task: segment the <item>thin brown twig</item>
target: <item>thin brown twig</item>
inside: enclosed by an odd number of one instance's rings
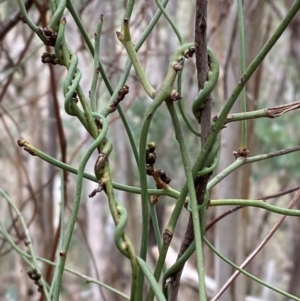
[[[34,34],[36,33],[32,32],[25,45],[25,46],[21,52],[17,61],[14,65],[14,66],[18,66],[24,57],[29,48],[30,45],[33,40],[33,37],[36,35]],[[14,76],[15,72],[12,72],[8,78],[7,79],[4,85],[3,84],[2,90],[0,94],[0,103],[2,102],[3,98],[4,97],[9,86]]]
[[[20,17],[20,9],[17,10],[17,11],[5,19],[0,25],[0,41],[8,34],[10,30],[12,30],[17,23],[21,20]],[[31,0],[27,0],[25,3],[25,7],[28,11],[31,7],[33,3]]]
[[[52,175],[50,175],[49,179],[37,189],[34,192],[37,197],[42,191],[42,190],[46,188],[50,183],[57,172],[57,171]],[[7,241],[1,238],[0,239],[1,240],[3,240],[2,244],[0,246],[0,257],[2,257],[6,255],[8,253],[14,249],[12,247],[7,249],[8,250],[2,251],[3,247],[4,248],[6,242]],[[31,197],[30,196],[20,202],[20,204],[21,204],[19,209],[21,213],[24,211],[26,205],[31,201]],[[6,230],[11,235],[10,233],[12,228],[13,228],[13,225],[19,217],[17,215],[12,221],[11,225],[8,226]],[[27,228],[29,228],[35,218],[35,215],[32,215],[28,221],[26,222]],[[19,244],[23,241],[19,239],[20,240],[15,241],[15,244]]]
[[[252,252],[244,261],[240,266],[241,269],[244,269],[251,261],[261,250],[271,238],[275,233],[280,226],[284,221],[286,217],[287,216],[282,216],[275,224],[264,239],[263,240]],[[240,271],[235,271],[233,274],[227,281],[219,291],[210,301],[218,301],[221,296],[233,282],[240,274]],[[298,190],[294,196],[288,207],[288,209],[292,209],[300,198],[300,189],[298,189]]]

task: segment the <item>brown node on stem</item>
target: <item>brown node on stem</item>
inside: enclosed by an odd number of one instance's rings
[[[34,269],[29,271],[28,270],[27,274],[29,277],[31,279],[35,281],[36,281],[40,280],[41,276],[37,271],[38,270]]]
[[[103,189],[104,188],[102,183],[103,182],[99,181],[98,187],[91,192],[88,196],[90,198],[94,197],[97,193],[100,193]]]
[[[184,57],[188,59],[189,58],[190,58],[194,55],[195,51],[195,48],[193,47],[189,49],[184,53]]]
[[[183,68],[181,64],[177,62],[175,63],[174,63],[173,67],[176,72],[181,71]]]
[[[26,141],[22,139],[19,139],[17,140],[18,146],[22,147],[25,146]]]
[[[156,187],[159,189],[164,189],[168,188],[168,184],[171,182],[171,178],[167,176],[165,171],[158,169],[154,169],[154,165],[156,161],[156,154],[155,152],[156,146],[155,142],[151,142],[147,144],[146,151],[146,171],[147,175],[152,176],[154,180],[156,183]],[[158,199],[158,196],[154,196],[151,201],[152,205],[153,204],[157,203]]]
[[[182,98],[179,92],[175,90],[173,90],[171,94],[171,99],[172,101],[176,101],[182,99]]]
[[[55,45],[56,40],[57,38],[57,34],[53,29],[49,27],[46,27],[42,29],[42,31],[44,35],[47,39],[47,43],[45,43],[49,46],[50,46],[54,47]]]
[[[35,156],[36,156],[36,153],[32,150],[27,147],[25,147],[22,149],[30,154],[30,155]]]
[[[58,59],[55,54],[50,54],[52,53],[45,52],[41,57],[42,64],[43,63],[48,63],[53,65],[60,64],[59,60]]]
[[[165,229],[163,233],[163,244],[169,244],[172,239],[173,235],[173,234],[169,229]]]
[[[233,154],[236,159],[241,157],[245,158],[249,155],[250,151],[248,149],[244,148],[241,149],[240,147],[238,150],[233,152]]]
[[[121,32],[117,31],[116,30],[116,35],[118,40],[122,42],[123,38],[123,34]]]
[[[117,108],[118,104],[125,98],[126,94],[130,93],[129,92],[129,87],[126,85],[125,85],[119,90],[118,95],[117,97],[110,106],[110,108],[109,106],[110,112],[114,112]]]

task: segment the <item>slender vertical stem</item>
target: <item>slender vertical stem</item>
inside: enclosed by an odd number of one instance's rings
[[[91,111],[96,112],[97,112],[97,102],[96,98],[97,86],[99,74],[99,61],[100,41],[100,37],[102,29],[103,21],[103,15],[101,15],[100,18],[95,35],[95,39],[94,56],[94,69],[92,82],[90,91],[90,95]]]
[[[86,165],[88,160],[94,151],[100,144],[104,139],[107,133],[108,127],[106,119],[103,116],[99,115],[101,119],[102,124],[102,128],[101,132],[94,142],[91,145],[83,157],[79,165],[77,179],[76,184],[76,188],[75,197],[73,205],[69,223],[67,227],[62,248],[60,251],[60,257],[58,263],[58,269],[56,283],[54,290],[53,301],[59,301],[59,297],[60,293],[63,274],[67,256],[76,221],[80,203],[82,190],[83,179],[84,169]]]
[[[196,193],[194,183],[194,179],[192,174],[192,170],[186,146],[186,143],[181,130],[180,124],[173,102],[167,102],[167,106],[171,116],[175,132],[176,138],[179,144],[183,164],[185,171],[190,200],[192,209],[192,217],[193,223],[194,237],[196,248],[197,266],[197,270],[199,279],[198,284],[199,296],[199,300],[203,301],[206,300],[205,274],[204,269],[204,265],[202,245],[202,231],[200,223]]]
[[[237,0],[238,14],[238,30],[239,34],[240,56],[240,73],[241,75],[245,73],[246,68],[246,64],[245,53],[246,55],[245,46],[245,40],[244,27],[243,8],[243,4],[242,0]],[[241,149],[246,149],[247,143],[247,120],[243,120],[242,123],[241,147]],[[247,111],[246,102],[246,89],[244,86],[241,92],[241,112],[245,112]]]

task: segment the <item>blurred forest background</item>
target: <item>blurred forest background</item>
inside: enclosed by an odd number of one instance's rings
[[[77,119],[66,114],[63,107],[62,81],[65,75],[64,67],[41,64],[41,54],[49,50],[19,18],[20,12],[16,1],[4,1],[0,3],[0,185],[19,208],[28,226],[37,255],[53,261],[55,256],[62,185],[61,180],[62,174],[59,169],[23,151],[16,143],[21,137],[44,152],[75,167],[92,140]],[[85,179],[83,196],[66,266],[79,274],[65,273],[61,300],[124,300],[124,298],[94,283],[86,283],[82,275],[93,277],[127,294],[130,288],[129,262],[116,249],[113,238],[114,225],[109,212],[105,194],[98,194],[93,198],[88,198],[88,194],[97,187],[95,183]],[[300,41],[300,14],[298,13],[278,42],[248,83],[246,92],[248,111],[289,103],[299,99]],[[286,207],[300,184],[299,152],[246,165],[236,171],[214,188],[211,198],[265,198],[270,204]],[[208,3],[207,43],[215,52],[220,65],[219,83],[213,94],[212,117],[217,115],[240,78],[236,0],[215,0]],[[279,288],[300,297],[300,219],[289,216],[273,237],[248,266],[247,270]],[[244,208],[220,220],[206,235],[219,251],[238,264],[256,248],[278,219],[278,215],[256,208]],[[100,48],[100,59],[113,86],[117,84],[122,73],[127,56],[123,46],[116,38],[116,33],[121,27],[126,1],[75,0],[74,5],[90,38],[92,39],[101,13],[104,17]],[[285,15],[293,2],[288,0],[244,0],[244,8],[247,66]],[[251,156],[275,151],[299,145],[299,112],[293,111],[275,119],[260,119],[249,121],[248,146]],[[161,18],[137,54],[153,87],[158,87],[165,76],[170,57],[178,46],[178,40],[165,18]],[[40,300],[40,295],[27,275],[28,266],[0,235],[0,300]],[[172,179],[172,187],[179,190],[185,175],[167,109],[163,105],[155,116],[148,139],[157,143],[157,163]],[[109,116],[109,136],[114,148],[110,160],[114,181],[128,185],[139,186],[138,172],[124,127],[117,112]],[[144,113],[152,100],[145,93],[132,69],[127,84],[131,90],[121,104],[137,142]],[[66,35],[69,45],[79,58],[79,67],[82,73],[81,85],[85,94],[89,93],[93,71],[93,60],[70,14],[64,11],[67,22]],[[289,300],[240,275],[219,301]],[[166,7],[186,42],[194,42],[195,1],[172,0]],[[208,283],[208,296],[212,297],[235,271],[205,247],[205,267]],[[129,212],[127,231],[137,250],[140,242],[141,220],[140,196],[120,191],[115,191]],[[240,145],[240,123],[231,123],[222,131],[221,158],[218,169],[222,170],[234,161],[233,153]],[[133,42],[137,40],[157,10],[155,1],[136,1],[130,24]],[[182,96],[187,115],[196,128],[197,123],[191,112],[192,102],[198,91],[194,58],[185,63]],[[5,201],[0,199],[0,219],[16,244],[24,250],[24,234],[15,215]],[[179,300],[197,300],[197,274],[193,257],[184,269]],[[25,0],[31,18],[41,27],[46,27],[48,18],[48,1]],[[167,265],[174,263],[185,231],[188,213],[183,210],[171,244]],[[162,230],[174,204],[174,200],[161,196],[156,207]],[[74,196],[76,175],[68,174],[68,179],[63,188],[67,215]],[[191,158],[196,158],[199,140],[184,127],[184,133]],[[101,76],[97,96],[101,108],[110,97]],[[154,265],[157,258],[157,250],[154,236],[150,232],[149,263]],[[227,207],[213,207],[208,209],[208,222],[228,209]],[[51,279],[52,270],[48,264],[42,264],[44,278]],[[96,155],[90,159],[86,171],[92,174]],[[149,180],[149,186],[155,188],[154,180]],[[233,111],[241,111],[238,102]]]

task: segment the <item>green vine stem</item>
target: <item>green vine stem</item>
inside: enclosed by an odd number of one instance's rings
[[[282,208],[268,204],[261,200],[231,200],[227,199],[225,200],[212,200],[209,202],[209,206],[232,205],[250,206],[262,208],[272,212],[288,216],[300,216],[300,210],[294,210],[290,209]],[[169,268],[164,275],[162,283],[163,288],[164,288],[169,277],[175,272],[182,267],[185,263],[195,251],[195,242],[194,240],[185,252],[179,259],[176,263]],[[256,281],[250,273],[251,277],[250,278]],[[204,238],[206,245],[207,243],[206,238]],[[239,271],[243,270],[239,268]],[[265,282],[261,283],[262,284]]]
[[[89,50],[93,57],[94,57],[94,47],[85,29],[77,12],[75,9],[71,0],[67,0],[67,6],[66,6],[73,18]],[[103,80],[110,93],[114,92],[113,91],[112,87],[108,78],[100,61],[99,62],[99,70]]]
[[[66,19],[64,18],[63,17],[60,21],[58,29],[58,31],[54,48],[55,50],[55,54],[58,59],[61,65],[63,63],[64,59],[62,54],[61,47],[65,41],[65,37]]]
[[[256,56],[250,65],[247,69],[229,98],[224,107],[221,113],[215,123],[212,127],[212,131],[208,138],[203,146],[202,150],[195,163],[193,169],[197,171],[203,168],[203,163],[208,155],[208,151],[209,152],[216,139],[216,137],[223,127],[227,117],[231,109],[239,95],[246,83],[250,78],[277,41],[289,24],[300,8],[300,0],[296,0],[292,6],[285,17],[279,25],[275,31]]]
[[[182,132],[180,124],[174,105],[173,101],[166,101],[167,107],[169,111],[173,124],[175,132],[175,136],[179,144],[181,152],[182,159],[185,171],[187,180],[187,185],[190,199],[188,204],[192,203],[192,208],[191,212],[193,216],[194,226],[194,233],[196,240],[196,244],[198,248],[196,248],[197,264],[197,269],[199,277],[199,292],[205,292],[199,295],[202,300],[206,299],[205,290],[205,277],[203,267],[203,263],[202,244],[201,239],[203,230],[200,224],[199,220],[199,216],[197,206],[197,202],[192,172],[185,141]],[[165,238],[163,245],[160,249],[158,261],[154,272],[154,276],[157,282],[158,281],[162,271],[170,240]],[[153,291],[150,290],[148,296],[147,300],[152,301],[154,297]],[[168,239],[168,232],[165,234]]]
[[[225,106],[220,115],[214,127],[216,130],[220,129],[223,125],[229,112],[237,98],[247,82],[261,63],[265,57],[273,47],[282,34],[296,14],[300,8],[300,0],[296,0],[292,6],[285,17],[279,25],[275,31],[256,56],[247,69],[241,78],[237,86],[233,91]]]
[[[243,8],[243,4],[242,0],[237,0],[238,14],[238,30],[239,34],[240,56],[240,73],[241,75],[245,73],[246,68],[246,64],[245,53],[246,55],[245,46],[245,34],[244,25]],[[247,121],[243,119],[242,123],[241,142],[241,148],[242,150],[247,148]],[[241,112],[245,113],[247,111],[246,100],[246,91],[245,87],[244,87],[241,92]]]
[[[62,162],[48,155],[36,148],[26,141],[20,139],[18,142],[20,146],[24,146],[24,150],[29,152],[31,154],[38,157],[43,160],[61,169],[77,175],[79,170],[72,166]],[[175,199],[179,198],[179,192],[169,187],[166,189],[148,189],[148,195],[156,195],[158,196],[163,195],[171,197]],[[118,190],[125,191],[130,193],[139,194],[141,193],[141,188],[127,185],[119,184],[121,183],[112,182],[113,187]],[[83,173],[83,177],[94,182],[98,183],[98,181],[94,174]]]
[[[124,86],[129,75],[130,70],[132,65],[130,58],[128,58],[125,66],[124,71],[116,88],[113,90],[110,83],[106,82],[107,87],[111,95],[111,97],[106,106],[102,111],[102,115],[106,116],[111,113],[110,107],[115,100],[118,94],[118,91]],[[124,125],[126,131],[134,154],[135,159],[138,166],[138,153],[136,145],[128,122],[125,115],[122,110],[121,106],[118,106],[117,109],[120,116]],[[137,52],[152,31],[155,25],[158,21],[162,13],[158,9],[154,16],[145,30],[142,34],[135,47],[135,51]],[[161,4],[165,7],[169,0],[164,0]],[[101,63],[100,65],[100,73],[101,71]],[[102,73],[101,74],[103,77]]]
[[[104,109],[101,113],[104,117],[111,113],[111,106],[117,97],[120,89],[124,86],[129,74],[130,69],[132,65],[130,59],[128,59],[125,66],[124,71],[116,88],[113,89],[109,80],[100,61],[99,62],[99,70],[103,79],[108,90],[111,95],[111,97]],[[83,38],[87,45],[92,55],[94,56],[94,50],[93,46],[75,9],[73,6],[72,2],[69,0],[67,2],[67,7],[71,14],[75,22],[81,33]],[[141,36],[135,47],[136,52],[141,47],[146,39],[149,35],[162,14],[160,10],[157,11],[147,27]],[[133,150],[136,161],[138,161],[138,154],[137,150],[131,130],[126,118],[120,106],[118,106],[118,112],[121,118],[127,133],[131,146]],[[165,0],[161,3],[165,7],[169,0]],[[130,9],[128,14],[131,15]],[[133,3],[130,1],[130,5]]]
[[[111,180],[110,170],[108,160],[104,166],[103,173],[102,177],[98,179],[102,184],[108,199],[109,206],[112,217],[116,226],[115,235],[115,241],[118,248],[121,253],[130,259],[132,271],[131,293],[130,298],[131,301],[136,301],[136,292],[138,269],[138,265],[135,252],[132,244],[129,238],[125,233],[125,229],[127,218],[127,214],[126,210],[122,204],[118,202],[114,195],[113,188]]]
[[[120,79],[118,84],[114,91],[113,90],[110,85],[109,91],[111,95],[111,97],[107,104],[106,108],[103,109],[102,114],[102,115],[106,116],[111,113],[110,107],[111,105],[115,100],[118,95],[118,91],[124,86],[129,75],[130,70],[132,66],[132,63],[130,58],[128,58],[125,65],[124,69],[123,74]],[[136,44],[134,48],[137,53],[138,51],[150,34],[158,21],[162,14],[160,10],[158,9],[155,14],[138,41]],[[166,6],[169,0],[165,0],[161,3],[164,7]],[[119,105],[118,107],[118,111],[120,109]]]
[[[27,12],[25,5],[23,1],[24,0],[17,0],[18,4],[20,8],[21,14],[24,18],[27,24],[31,29],[33,31],[37,34],[44,44],[46,45],[48,44],[48,40],[47,39],[40,28],[38,28],[28,15]]]
[[[49,3],[50,9],[52,14],[54,14],[55,10],[56,12],[57,7],[56,0],[50,0]]]
[[[52,17],[49,23],[49,27],[55,30],[58,28],[61,17],[62,18],[64,11],[66,7],[67,0],[60,0]]]
[[[50,296],[47,288],[47,284],[41,274],[41,270],[39,266],[32,242],[27,226],[22,214],[21,213],[17,207],[11,200],[9,196],[5,193],[3,189],[0,189],[0,193],[6,201],[11,208],[15,211],[19,219],[24,230],[24,235],[25,237],[24,242],[29,251],[30,254],[33,262],[33,266],[34,268],[41,277],[40,280],[42,284],[43,290],[43,294],[47,301],[51,301]],[[8,236],[8,234],[5,230],[5,236]],[[2,228],[5,229],[4,225]]]
[[[300,216],[300,210],[295,210],[278,207],[273,205],[269,204],[262,200],[237,199],[219,199],[217,200],[210,200],[208,204],[208,206],[227,206],[231,205],[238,206],[246,206],[262,208],[271,212],[288,216]]]
[[[63,87],[65,98],[65,110],[69,115],[78,117],[78,118],[93,138],[97,138],[97,128],[95,123],[90,109],[88,105],[84,94],[79,84],[81,77],[81,71],[77,68],[78,60],[77,56],[70,52],[64,39],[60,38],[56,41],[57,45],[61,40],[62,44],[54,48],[59,50],[61,46],[62,52],[63,63],[66,67],[68,71],[67,75],[64,81]],[[76,91],[84,112],[81,111],[75,102],[74,97]],[[65,19],[61,19],[61,23],[66,23]]]
[[[184,107],[184,102],[186,102],[182,99],[179,99],[178,101],[178,105],[179,111],[186,125],[191,132],[195,135],[199,137],[201,137],[201,133],[199,132],[195,129],[194,128],[190,122],[185,112]],[[181,95],[181,91],[183,71],[178,74],[177,83],[177,89],[179,94]],[[184,67],[184,62],[182,64]]]
[[[127,2],[125,14],[124,15],[124,19],[126,19],[130,20],[134,7],[135,4],[135,0],[130,0]]]
[[[156,3],[162,13],[169,23],[177,37],[180,44],[181,45],[183,45],[183,39],[176,25],[171,18],[160,1],[159,0],[155,0]]]
[[[219,257],[228,264],[241,273],[245,275],[249,278],[266,287],[286,297],[296,301],[300,301],[300,299],[288,293],[273,286],[254,276],[248,272],[242,269],[237,265],[232,262],[227,258],[220,253],[208,240],[206,237],[203,237],[203,239],[206,245]],[[212,299],[216,301],[218,300]]]
[[[65,267],[65,271],[81,278],[86,282],[84,283],[94,283],[116,294],[117,294],[127,300],[129,300],[129,296],[128,296],[108,285],[96,279],[90,277],[74,270],[67,267]],[[0,232],[3,236],[5,239],[11,246],[20,256],[31,268],[34,268],[33,263],[32,265],[30,261],[28,261],[32,259],[32,255],[28,254],[19,248],[10,237],[1,221],[0,222]],[[39,261],[56,267],[58,265],[57,264],[44,258],[38,257],[36,255],[36,259]]]
[[[100,18],[95,35],[95,39],[94,56],[94,69],[92,82],[90,90],[90,95],[91,109],[93,112],[97,112],[97,103],[96,96],[97,86],[99,74],[99,63],[100,39],[103,23],[103,15],[101,15]]]
[[[193,241],[188,247],[182,256],[176,260],[176,261],[165,273],[163,277],[162,284],[162,291],[163,289],[165,296],[167,293],[167,282],[170,277],[183,266],[186,262],[192,255],[195,251],[195,241]]]
[[[190,44],[186,44],[178,48],[175,53],[172,57],[169,66],[168,72],[166,76],[153,101],[148,109],[143,121],[142,128],[140,136],[139,155],[139,168],[141,189],[142,211],[142,235],[140,251],[140,257],[144,260],[146,260],[148,242],[149,220],[149,200],[147,190],[146,158],[146,149],[147,139],[148,133],[152,119],[154,114],[158,108],[163,102],[168,100],[177,96],[176,91],[173,91],[173,87],[176,76],[180,68],[179,67],[181,61],[185,52],[189,50],[193,45],[191,42]],[[141,300],[142,296],[143,281],[144,277],[139,272],[138,284],[137,286],[138,292],[137,296],[138,300]]]
[[[290,148],[281,150],[266,154],[263,154],[246,158],[240,157],[230,165],[227,167],[217,175],[211,180],[209,182],[207,186],[208,191],[209,190],[217,184],[223,179],[239,167],[243,165],[243,164],[247,164],[256,162],[268,159],[275,157],[284,155],[298,151],[300,151],[300,146]]]
[[[165,297],[162,292],[155,278],[144,260],[143,260],[139,257],[137,257],[137,260],[139,265],[147,279],[158,301],[166,301]]]
[[[203,227],[206,225],[200,224],[200,219],[198,210],[197,205],[197,200],[194,182],[194,178],[192,174],[192,171],[188,153],[184,137],[183,136],[178,118],[176,111],[174,107],[173,101],[167,101],[167,106],[172,120],[176,138],[180,147],[180,151],[182,158],[182,160],[185,171],[187,182],[189,196],[190,198],[189,203],[191,203],[193,223],[194,235],[196,249],[197,265],[197,269],[199,280],[199,285],[198,289],[199,293],[199,300],[206,300],[205,276],[204,267],[203,253],[202,246],[202,239]],[[206,211],[205,205],[202,210]]]
[[[250,119],[261,118],[276,118],[284,114],[289,112],[300,108],[300,100],[285,104],[267,108],[262,109],[243,113],[239,113],[229,114],[226,119],[225,124],[228,123],[233,122]],[[215,121],[218,118],[216,117]]]
[[[207,186],[207,190],[209,190],[236,169],[242,165],[248,163],[252,163],[271,158],[282,155],[285,155],[289,153],[295,152],[300,150],[300,146],[291,148],[267,154],[264,154],[252,157],[244,158],[239,158],[232,164],[225,169],[219,174],[210,181]],[[253,203],[248,204],[241,199],[242,206],[251,206],[263,208],[279,214],[294,216],[298,216],[300,212],[297,210],[292,210],[278,207],[268,204],[261,200],[256,200],[252,202],[256,202],[254,206]],[[186,260],[194,253],[195,249],[195,242],[193,242],[178,261],[167,270],[164,276],[163,281],[163,288],[167,280],[172,274],[182,267]],[[229,202],[232,200],[216,200],[207,205],[214,204],[213,206],[234,204]],[[237,200],[233,200],[235,205],[238,203]],[[222,201],[222,204],[218,204],[219,201]]]
[[[134,47],[131,38],[129,25],[129,21],[125,18],[122,28],[122,32],[117,32],[117,36],[118,40],[122,43],[126,50],[129,57],[130,58],[140,82],[142,85],[145,91],[149,96],[152,100],[155,96],[156,92],[155,90],[150,83],[144,71]]]
[[[9,243],[16,252],[19,256],[20,255],[30,268],[33,269],[35,268],[34,264],[30,261],[32,261],[32,257],[28,254],[20,249],[14,242],[11,238],[2,222],[0,220],[0,232],[5,240],[5,241]],[[22,256],[25,254],[26,254],[26,256]],[[38,259],[40,258],[36,257],[38,261]]]
[[[177,223],[179,216],[186,201],[186,200],[188,193],[188,188],[187,183],[186,181],[181,191],[171,215],[171,216],[166,227],[166,231],[170,233],[173,233]],[[198,172],[204,167],[204,161],[203,159],[201,160],[208,152],[207,148],[205,147],[200,154],[200,155],[197,159],[196,164],[193,166],[192,171],[193,178],[195,178],[196,177]],[[166,296],[167,293],[167,288],[165,284],[165,281],[177,270],[170,268],[166,273],[163,278],[164,280],[163,285],[163,289]],[[161,256],[165,256],[167,252],[167,250],[169,246],[169,242],[164,245],[163,246],[163,252],[160,253]],[[178,264],[179,268],[181,267],[188,258],[183,253],[183,257],[184,258],[180,259],[179,258],[180,264]],[[189,247],[186,251],[187,253],[187,250],[191,250]],[[221,133],[216,134],[219,136],[220,134]],[[194,248],[192,252],[191,255],[194,251]],[[206,155],[209,157],[209,154]],[[216,141],[214,141],[215,145]],[[215,138],[218,139],[218,137]]]
[[[101,143],[105,138],[107,133],[108,127],[106,119],[102,115],[94,113],[97,117],[101,119],[102,125],[102,129],[99,135],[96,139],[91,145],[81,160],[79,165],[77,178],[76,185],[76,189],[74,202],[72,208],[71,214],[64,239],[64,242],[61,250],[60,251],[60,256],[58,262],[58,271],[54,290],[53,299],[54,301],[58,301],[61,287],[62,280],[66,259],[72,236],[79,208],[82,190],[83,177],[84,169],[86,165],[88,160],[94,151]]]

